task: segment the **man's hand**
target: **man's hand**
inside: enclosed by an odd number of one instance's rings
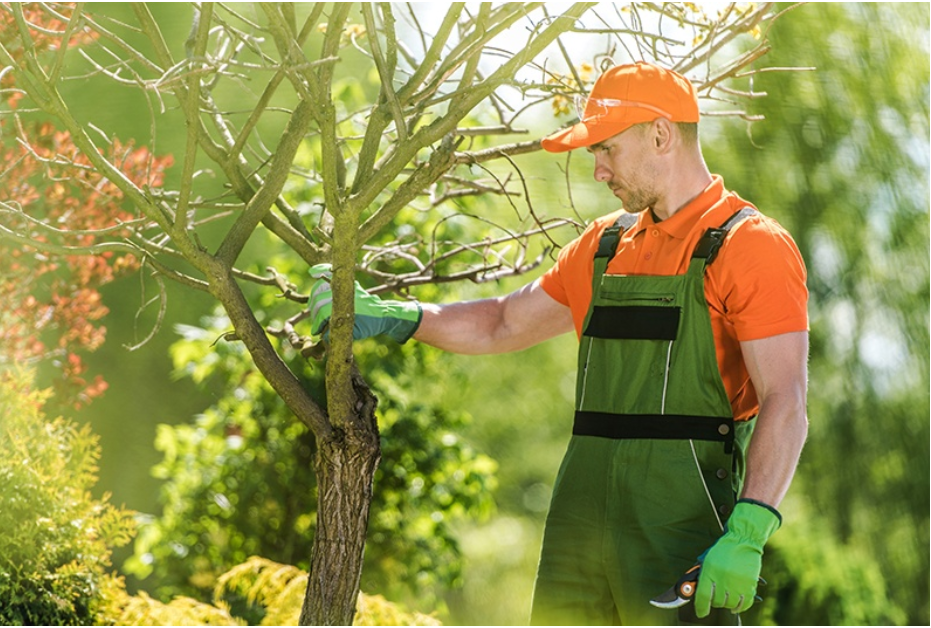
[[[738,613],[748,610],[753,604],[757,589],[764,545],[781,524],[781,517],[775,509],[756,502],[739,500],[727,522],[724,534],[705,552],[694,600],[696,615],[700,618],[706,617],[712,608],[726,608]]]
[[[357,281],[355,287],[355,320],[352,337],[356,340],[384,334],[401,343],[405,342],[416,332],[422,317],[422,308],[417,301],[396,301],[384,300],[365,291]],[[319,264],[312,267],[309,272],[316,281],[312,286],[308,304],[312,323],[311,332],[315,335],[323,334],[327,336],[329,322],[332,312],[332,293],[330,285],[332,270],[330,264]]]

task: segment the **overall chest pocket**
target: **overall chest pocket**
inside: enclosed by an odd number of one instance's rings
[[[625,290],[613,290],[605,286],[601,291],[598,300],[593,307],[589,321],[583,334],[595,338],[616,339],[673,341],[677,339],[682,307],[677,305],[675,292],[645,292]]]

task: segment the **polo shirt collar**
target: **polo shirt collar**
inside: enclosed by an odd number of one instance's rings
[[[693,229],[697,221],[710,210],[720,203],[726,193],[722,177],[718,175],[712,175],[712,182],[695,198],[669,218],[658,222],[654,220],[652,211],[645,210],[640,213],[636,227],[637,232],[647,228],[654,227],[673,237],[680,239],[685,239]]]

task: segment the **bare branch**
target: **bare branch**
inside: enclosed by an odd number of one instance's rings
[[[443,21],[432,38],[430,48],[424,55],[423,61],[404,86],[397,94],[401,102],[408,102],[415,91],[420,87],[435,65],[441,58],[442,51],[466,3],[459,3],[451,3]],[[418,29],[422,36],[424,32],[422,29]]]
[[[201,81],[199,76],[192,74],[188,76],[187,97],[183,107],[187,121],[187,136],[182,175],[177,208],[175,212],[175,228],[186,229],[188,221],[188,207],[190,200],[199,139],[199,127],[197,123],[200,107]],[[204,58],[206,49],[213,7],[212,3],[205,3],[201,6],[195,6],[195,18],[191,33],[193,40],[188,42],[194,58]]]
[[[380,76],[382,93],[382,97],[387,104],[393,118],[400,141],[406,141],[408,134],[401,105],[393,87],[394,73],[396,63],[388,64],[382,51],[371,5],[363,3],[362,12],[369,35],[368,39],[373,57]],[[394,35],[393,22],[386,20],[386,24],[389,28],[386,34],[390,46]],[[385,11],[386,16],[390,16],[390,8]]]
[[[138,350],[147,344],[161,328],[167,308],[167,294],[163,280],[156,274],[154,277],[158,286],[158,295],[147,301],[145,298],[145,284],[144,275],[140,272],[140,290],[142,296],[140,306],[135,315],[134,320],[134,333],[139,323],[139,319],[148,306],[157,301],[159,305],[156,320],[148,334],[142,340],[130,345],[124,344],[124,348],[130,351]]]
[[[456,135],[468,137],[484,135],[529,134],[529,129],[515,129],[508,125],[502,125],[500,126],[470,127],[458,127],[455,131]]]
[[[269,175],[247,205],[243,213],[224,240],[217,252],[217,256],[230,265],[234,263],[242,249],[256,227],[263,219],[280,194],[286,182],[290,165],[310,123],[312,105],[306,101],[300,101],[278,146],[269,169]]]
[[[510,156],[535,152],[541,149],[540,139],[531,141],[490,148],[474,152],[457,152],[454,158],[456,164],[477,164],[500,158],[504,158]]]
[[[368,219],[359,228],[358,243],[364,243],[391,221],[403,207],[419,194],[421,190],[431,185],[450,168],[453,162],[453,154],[457,144],[453,140],[452,136],[448,136],[438,149],[433,152],[429,162],[418,167],[403,183],[388,202],[383,205]]]
[[[285,339],[289,344],[295,350],[306,359],[322,360],[326,352],[326,343],[323,341],[316,342],[311,338],[296,333],[294,326],[310,316],[310,312],[304,310],[286,320],[280,328],[272,326],[266,328],[267,332],[273,336]]]

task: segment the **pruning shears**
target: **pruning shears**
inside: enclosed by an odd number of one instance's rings
[[[674,585],[658,596],[651,599],[650,603],[658,608],[671,609],[679,608],[692,601],[697,589],[698,579],[701,572],[701,562],[693,566],[684,573]],[[759,583],[765,585],[766,581],[759,577]],[[761,601],[761,597],[757,595],[754,599]]]
[[[698,580],[701,570],[701,563],[695,565],[685,572],[674,585],[658,596],[650,600],[651,604],[659,608],[670,609],[675,609],[685,605],[691,601],[697,589]]]

